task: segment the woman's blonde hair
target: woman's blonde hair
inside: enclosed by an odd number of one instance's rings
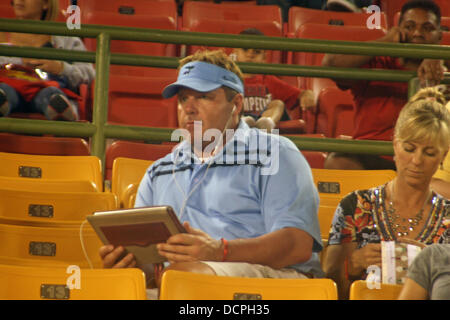
[[[41,19],[41,20],[52,21],[56,21],[58,17],[59,11],[59,1],[57,0],[42,0],[48,2],[48,9],[44,11],[42,16]]]
[[[401,141],[429,142],[433,142],[440,151],[448,151],[450,144],[450,114],[445,106],[446,102],[444,94],[436,88],[425,88],[418,91],[402,109],[397,120],[394,132],[394,138]]]
[[[183,66],[188,63],[194,61],[199,61],[208,63],[216,65],[232,72],[236,74],[244,84],[243,75],[241,71],[234,61],[222,50],[213,50],[215,51],[207,50],[198,50],[192,55],[186,57],[180,60],[178,70]],[[231,101],[238,92],[230,88],[224,86],[225,93],[228,100]]]

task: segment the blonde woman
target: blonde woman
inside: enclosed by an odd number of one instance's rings
[[[444,223],[445,215],[450,209],[450,202],[430,188],[430,182],[434,174],[448,153],[450,142],[450,115],[444,106],[445,98],[437,89],[428,88],[418,92],[402,110],[395,126],[393,142],[397,177],[384,185],[367,190],[356,190],[342,199],[335,213],[329,236],[329,245],[324,269],[328,277],[334,279],[338,284],[341,298],[346,298],[351,281],[365,278],[367,268],[372,265],[381,266],[381,241],[393,241],[412,240],[427,244],[447,242],[449,236],[447,231],[448,227]]]
[[[77,103],[79,84],[91,82],[95,74],[93,67],[90,63],[84,63],[52,60],[11,57],[0,57],[0,66],[2,66],[0,76],[0,116],[7,116],[12,112],[38,112],[44,114],[48,120],[64,120],[71,121],[78,120],[78,107]],[[56,36],[41,34],[7,33],[3,36],[7,44],[18,46],[45,47],[72,50],[86,50],[80,38]],[[12,0],[12,4],[17,19],[36,20],[56,20],[59,13],[58,0]]]

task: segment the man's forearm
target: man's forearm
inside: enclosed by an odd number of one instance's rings
[[[256,238],[250,239],[237,239],[229,241],[228,246],[228,253],[226,261],[246,262],[256,264],[266,265],[275,269],[281,268],[298,263],[304,262],[310,259],[312,252],[313,239],[309,234],[299,229],[293,228],[284,228]]]

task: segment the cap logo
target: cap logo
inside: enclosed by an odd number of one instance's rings
[[[185,70],[186,69],[187,69],[183,74],[183,75],[187,75],[189,74],[191,70],[195,68],[195,66],[186,66]]]

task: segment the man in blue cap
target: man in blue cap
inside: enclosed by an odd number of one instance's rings
[[[223,51],[201,51],[180,61],[178,80],[164,89],[163,96],[167,98],[178,95],[179,126],[187,137],[170,154],[152,164],[141,181],[134,207],[171,205],[187,232],[172,236],[164,243],[158,245],[159,254],[167,258],[170,263],[165,270],[171,269],[224,276],[288,278],[323,277],[318,257],[322,247],[317,213],[319,200],[309,165],[294,144],[286,138],[266,133],[258,129],[250,129],[240,118],[243,102],[243,91],[242,73],[234,62]],[[105,246],[99,251],[105,267],[134,267],[136,263],[132,253],[120,259],[124,252],[122,247]]]

